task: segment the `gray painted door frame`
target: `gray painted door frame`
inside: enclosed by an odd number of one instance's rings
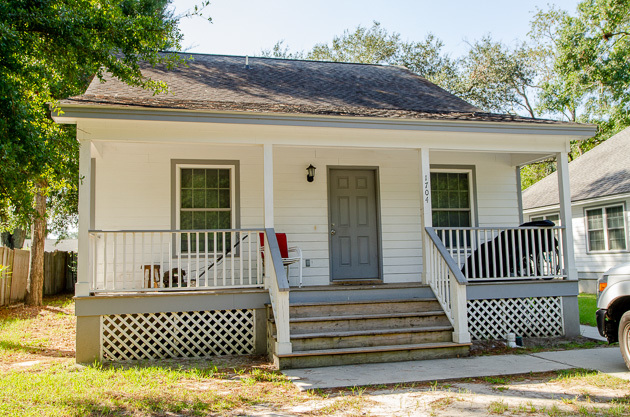
[[[327,167],[328,221],[328,228],[327,233],[328,237],[330,282],[335,283],[354,282],[358,283],[365,282],[383,282],[383,267],[382,244],[381,221],[380,183],[379,166],[339,166],[333,165]],[[369,278],[363,279],[359,278],[351,279],[334,279],[333,267],[331,226],[332,222],[331,190],[331,173],[336,170],[341,170],[372,171],[374,174],[374,189],[376,216],[376,238],[377,246],[378,278]]]

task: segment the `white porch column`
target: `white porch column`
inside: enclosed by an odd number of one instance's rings
[[[561,223],[565,228],[562,239],[562,243],[564,251],[564,258],[567,271],[567,279],[574,280],[578,279],[575,263],[572,221],[570,184],[569,179],[568,156],[567,152],[561,152],[556,154],[557,164],[559,197],[560,217]]]
[[[430,270],[431,266],[429,262],[429,238],[425,231],[425,227],[432,227],[431,196],[430,169],[430,164],[429,149],[425,148],[421,148],[419,151],[421,183],[422,213],[422,234],[423,238],[422,242],[423,252],[423,266],[422,283],[426,285],[431,272]]]
[[[89,229],[91,225],[91,213],[93,209],[91,206],[91,190],[92,184],[91,173],[91,140],[80,139],[79,168],[80,183],[79,184],[79,198],[78,209],[79,213],[78,226],[78,248],[77,271],[77,282],[75,288],[75,296],[89,296],[90,288],[90,283],[92,279],[92,271],[90,267],[90,252]]]
[[[269,144],[263,145],[264,159],[264,228],[274,228],[274,208],[273,185],[273,145]]]

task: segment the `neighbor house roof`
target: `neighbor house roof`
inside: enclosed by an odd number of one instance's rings
[[[587,152],[569,164],[569,172],[571,196],[572,201],[578,201],[619,194],[630,193],[630,127],[626,129]],[[526,189],[523,193],[523,208],[528,209],[559,204],[557,172],[554,172],[540,181]]]
[[[563,122],[484,112],[405,68],[394,66],[264,58],[249,58],[249,68],[245,64],[245,57],[235,56],[192,54],[181,54],[185,58],[191,57],[187,64],[171,70],[145,65],[142,69],[144,75],[168,83],[169,94],[154,95],[151,91],[129,86],[108,75],[105,84],[95,77],[85,94],[64,100],[61,105],[96,105],[195,110],[236,111],[327,115],[441,119],[456,120],[501,121],[558,124]]]

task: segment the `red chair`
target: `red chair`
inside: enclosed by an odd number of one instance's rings
[[[289,278],[290,272],[290,265],[298,262],[299,268],[299,287],[302,287],[303,282],[302,265],[302,253],[300,247],[288,247],[288,245],[286,233],[275,233],[278,244],[283,264],[287,270],[287,279]],[[260,233],[259,236],[261,248],[261,255],[264,262],[264,233]],[[294,256],[289,256],[290,253]]]

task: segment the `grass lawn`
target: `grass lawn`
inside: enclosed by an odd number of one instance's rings
[[[578,297],[579,311],[580,324],[593,326],[597,326],[595,314],[597,309],[597,302],[595,294],[580,293]]]
[[[75,318],[73,299],[69,296],[45,298],[43,307],[0,307],[0,416],[202,416],[285,415],[310,417],[321,416],[358,416],[421,415],[470,417],[491,414],[541,416],[615,416],[630,415],[630,382],[587,370],[463,380],[444,383],[421,383],[373,386],[301,392],[263,357],[245,356],[192,360],[169,360],[106,365],[77,366],[74,361]]]

